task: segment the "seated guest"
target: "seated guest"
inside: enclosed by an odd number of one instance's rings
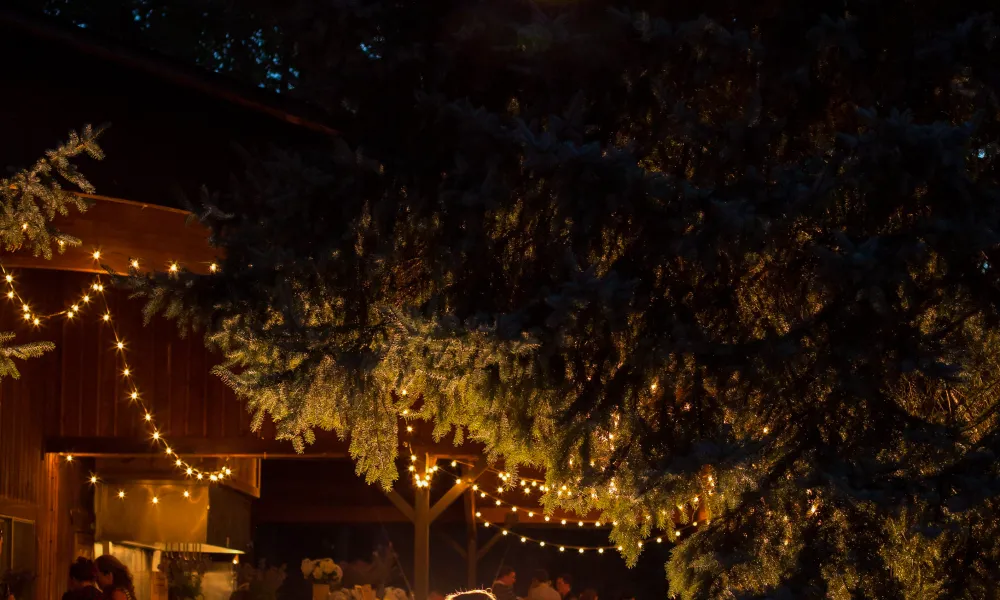
[[[534,571],[532,581],[529,587],[528,600],[562,600],[560,594],[552,587],[547,570],[541,569]]]
[[[562,600],[576,600],[576,596],[572,591],[572,577],[568,574],[564,574],[557,576],[555,588],[562,598]]]
[[[497,600],[518,600],[516,595],[513,590],[513,586],[516,580],[516,573],[514,569],[508,565],[504,565],[499,569],[497,579],[493,584],[491,589],[493,594]]]
[[[63,600],[99,600],[103,595],[96,583],[96,568],[92,560],[79,556],[70,567],[69,572],[68,591],[62,596]]]

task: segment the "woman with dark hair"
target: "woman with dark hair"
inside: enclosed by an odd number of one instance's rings
[[[103,596],[96,583],[97,569],[94,562],[84,557],[78,557],[74,563],[70,566],[68,591],[63,595],[62,600],[100,600]]]
[[[97,582],[103,593],[104,600],[136,600],[132,575],[126,566],[113,556],[105,554],[95,559],[95,565],[97,569]]]

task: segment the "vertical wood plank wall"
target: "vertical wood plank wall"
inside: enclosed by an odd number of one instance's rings
[[[68,566],[89,535],[89,461],[79,459],[69,463],[55,455],[44,455],[46,437],[146,438],[139,409],[128,402],[121,375],[122,364],[114,346],[113,333],[100,321],[99,303],[72,321],[57,315],[36,329],[22,319],[21,306],[0,295],[0,331],[16,332],[15,344],[38,340],[53,341],[56,349],[39,358],[17,362],[21,377],[0,379],[0,513],[36,522],[38,579],[35,586],[37,600],[58,598],[64,590]],[[139,388],[165,436],[214,439],[252,435],[249,418],[238,399],[209,370],[216,360],[207,352],[200,336],[179,337],[175,324],[159,319],[145,327],[141,313],[141,302],[127,299],[125,292],[109,292],[111,313],[127,345],[127,354]],[[37,314],[58,313],[77,301],[95,278],[91,275],[52,271],[27,270],[14,272],[17,289]],[[255,484],[258,476],[256,461],[246,458],[242,473]]]

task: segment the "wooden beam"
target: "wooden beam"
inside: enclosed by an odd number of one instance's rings
[[[461,483],[454,484],[433,506],[430,510],[430,518],[432,522],[446,509],[456,500],[485,472],[488,467],[487,457],[481,454],[475,465],[467,475],[463,475]]]
[[[476,557],[477,561],[482,560],[494,545],[500,541],[504,537],[501,531],[497,530],[487,543],[482,546],[478,551]]]
[[[304,454],[296,453],[290,441],[250,437],[180,437],[168,436],[172,447],[179,455],[194,457],[264,458],[326,459],[337,458],[349,458],[349,441],[340,440],[333,432],[317,432],[316,443],[306,446]],[[161,449],[147,438],[115,437],[50,437],[45,440],[45,452],[90,457],[141,457],[160,456]],[[482,454],[477,446],[464,446],[457,448],[442,441],[438,447],[420,446],[420,451],[444,451],[449,458],[479,458]],[[400,454],[405,456],[410,451],[401,443]]]
[[[466,549],[449,535],[439,531],[435,531],[435,535],[441,540],[443,541],[458,554],[464,559],[467,557]]]
[[[466,525],[466,551],[467,585],[468,589],[477,589],[478,538],[478,526],[475,515],[476,509],[475,494],[469,489],[464,495],[464,509]]]
[[[415,522],[416,518],[415,508],[412,506],[401,496],[394,490],[385,491],[386,496],[399,511],[411,522]]]
[[[429,538],[431,521],[430,514],[430,489],[426,487],[416,487],[414,506],[414,590],[416,600],[428,600],[429,592]],[[435,461],[431,455],[425,454],[418,466],[418,472],[425,472]]]
[[[338,524],[375,523],[412,523],[411,519],[401,513],[399,509],[393,506],[347,506],[325,505],[303,505],[289,504],[279,501],[260,501],[254,504],[253,511],[254,522],[261,523],[300,524],[304,523],[315,524],[327,523]]]

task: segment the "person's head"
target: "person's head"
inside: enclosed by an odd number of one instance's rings
[[[112,555],[105,554],[99,557],[94,561],[97,569],[96,579],[101,588],[107,588],[111,587],[134,591],[133,579],[131,574],[127,567]]]
[[[589,588],[584,590],[580,596],[580,600],[598,600],[598,596],[596,590]]]
[[[510,565],[504,565],[499,570],[497,580],[501,583],[508,586],[513,586],[516,581],[516,572]]]
[[[543,569],[538,569],[533,572],[532,579],[532,585],[547,583],[550,581],[549,576],[547,571]]]
[[[570,593],[572,586],[572,577],[568,574],[565,573],[558,576],[555,583],[555,589],[560,595],[565,596]]]
[[[69,588],[72,590],[94,583],[96,578],[96,569],[94,562],[84,557],[78,557],[75,562],[71,564],[69,571]]]

